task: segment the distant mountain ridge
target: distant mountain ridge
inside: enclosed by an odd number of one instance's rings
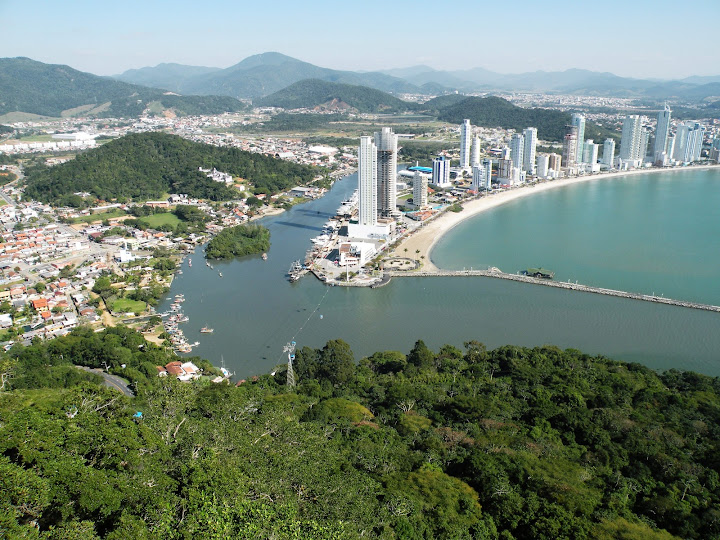
[[[230,67],[211,72],[189,75],[190,71],[178,70],[177,79],[171,83],[176,90],[186,94],[213,94],[255,99],[267,96],[302,80],[311,79],[369,87],[386,92],[401,93],[423,93],[422,89],[403,79],[376,72],[358,73],[350,71],[343,71],[320,67],[276,52],[269,52],[251,56]],[[155,68],[143,68],[142,75],[136,70],[127,71],[116,77],[127,82],[157,85],[171,85],[167,78],[168,72],[159,66]],[[153,69],[157,75],[153,79]],[[193,69],[193,65],[186,68]]]
[[[516,91],[662,99],[683,99],[698,100],[717,95],[720,76],[706,76],[688,77],[682,80],[668,81],[622,77],[606,72],[598,72],[582,69],[571,69],[555,72],[540,71],[516,74],[502,74],[479,67],[463,70],[440,70],[424,65],[376,71],[358,72],[323,68],[274,51],[248,57],[234,65],[224,69],[168,64],[128,71],[115,77],[127,82],[171,89],[182,93],[227,95],[232,97],[256,99],[267,96],[301,80],[312,79],[369,87],[391,93],[437,94],[452,91],[471,92]]]
[[[222,112],[243,110],[244,104],[228,96],[189,96],[169,95],[163,90],[124,82],[79,71],[65,65],[46,64],[27,58],[0,58],[0,115],[13,112],[20,112],[52,117],[69,116],[76,114],[95,116],[137,117],[151,104],[158,110],[171,109],[177,114],[216,114]]]

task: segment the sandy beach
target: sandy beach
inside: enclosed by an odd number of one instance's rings
[[[582,176],[541,182],[493,193],[471,201],[462,203],[464,208],[461,212],[454,212],[446,211],[436,218],[425,224],[403,241],[394,251],[401,256],[406,253],[410,257],[424,257],[422,271],[434,271],[439,269],[431,262],[430,255],[433,247],[438,240],[451,229],[467,219],[488,210],[518,199],[549,190],[591,181],[601,181],[642,174],[648,174],[677,171],[696,171],[706,169],[716,168],[720,165],[695,166],[661,169],[636,170],[597,174],[590,174]]]

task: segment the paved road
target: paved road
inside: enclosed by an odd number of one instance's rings
[[[114,388],[129,397],[134,397],[134,394],[128,385],[128,381],[114,375],[106,373],[105,371],[99,368],[91,368],[84,366],[76,366],[77,368],[102,376],[104,379],[104,385],[108,387]]]

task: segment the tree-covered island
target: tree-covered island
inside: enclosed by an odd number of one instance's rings
[[[205,257],[210,260],[217,259],[227,259],[266,252],[270,246],[270,232],[266,227],[256,224],[244,224],[224,229],[210,240],[205,249]]]

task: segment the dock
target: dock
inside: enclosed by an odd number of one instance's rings
[[[441,270],[429,272],[417,271],[404,272],[400,271],[388,271],[384,274],[392,278],[399,277],[471,277],[475,276],[496,278],[525,283],[565,289],[650,302],[714,312],[720,312],[720,306],[673,299],[659,296],[628,292],[568,282],[554,281],[548,279],[538,278],[522,275],[505,273],[495,269],[487,270]]]

